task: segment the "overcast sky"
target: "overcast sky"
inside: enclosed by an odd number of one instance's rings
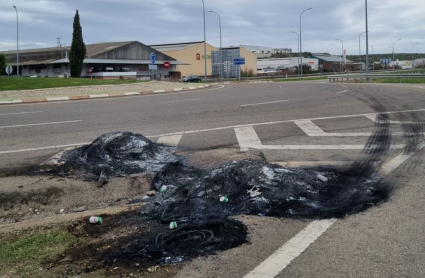
[[[17,6],[19,14],[20,49],[56,46],[58,36],[65,45],[71,45],[73,19],[76,10],[79,10],[85,43],[136,40],[146,44],[156,44],[186,42],[203,40],[203,23],[202,0],[0,0],[0,51],[16,49],[16,15],[13,5]],[[348,55],[357,55],[359,51],[359,34],[365,31],[365,0],[300,0],[296,1],[280,0],[205,0],[207,42],[215,46],[219,46],[219,33],[218,16],[207,11],[212,10],[220,14],[222,21],[222,32],[223,46],[246,44],[280,48],[292,48],[295,52],[298,48],[297,36],[290,31],[299,32],[299,15],[303,10],[311,7],[313,9],[305,12],[302,18],[302,37],[303,51],[316,52],[341,53],[341,42],[334,39],[342,39]],[[412,49],[412,45],[419,42],[414,48],[414,52],[425,53],[425,0],[369,0],[369,44],[373,46],[375,53],[391,53],[393,42],[401,38],[395,45],[395,52],[402,52],[406,53]],[[361,38],[362,53],[365,53],[365,34]]]

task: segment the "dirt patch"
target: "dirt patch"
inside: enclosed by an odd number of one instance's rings
[[[72,179],[41,176],[25,177],[10,177],[0,178],[0,214],[0,224],[5,224],[19,222],[32,219],[41,219],[46,217],[57,216],[78,211],[83,211],[123,205],[130,203],[134,199],[141,199],[149,189],[152,177],[149,175],[138,175],[121,178],[115,178],[110,180],[106,186],[99,188],[95,182],[88,182]]]

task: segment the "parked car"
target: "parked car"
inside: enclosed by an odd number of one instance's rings
[[[197,82],[201,82],[201,78],[199,76],[193,75],[190,75],[186,76],[184,78],[180,79],[180,82],[189,82],[193,83]]]

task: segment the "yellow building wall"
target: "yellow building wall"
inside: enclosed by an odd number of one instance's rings
[[[170,56],[178,61],[183,62],[190,65],[178,65],[176,71],[181,72],[181,77],[189,75],[197,75],[201,77],[205,75],[204,58],[203,60],[204,52],[204,44],[200,42],[200,44],[177,51],[163,51],[163,53]],[[207,44],[207,75],[210,76],[212,75],[211,54],[212,51],[216,51],[219,49],[211,45]],[[197,60],[197,54],[201,55],[200,56],[200,60]]]
[[[244,58],[245,58],[245,65],[241,66],[241,70],[244,71],[248,70],[248,71],[252,70],[253,74],[256,75],[257,75],[257,56],[251,52],[246,50],[245,48],[241,47],[240,50],[240,56]]]

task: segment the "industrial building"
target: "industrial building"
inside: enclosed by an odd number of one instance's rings
[[[276,58],[262,59],[258,59],[257,64],[258,73],[271,73],[290,69],[294,69],[299,66],[300,59],[297,57],[292,57],[288,58]],[[317,71],[319,68],[319,60],[315,58],[302,58],[302,64],[310,66],[311,70]]]
[[[222,77],[235,78],[239,76],[239,66],[233,65],[233,59],[241,58],[245,58],[245,65],[240,66],[240,70],[249,76],[253,76],[257,75],[257,56],[243,47],[226,47],[220,50],[212,52],[212,72],[213,76],[220,76],[220,72],[224,75]]]
[[[174,74],[175,76],[182,77],[192,75],[204,76],[205,72],[204,41],[198,42],[192,42],[169,44],[151,45],[151,47],[179,61],[184,62],[185,65],[177,65]],[[211,56],[213,51],[217,51],[217,48],[207,43],[206,46],[207,72],[207,76],[213,75],[212,70]]]
[[[176,71],[176,67],[186,64],[137,41],[130,41],[128,42],[113,42],[92,44],[86,45],[86,58],[83,65],[81,77],[106,78],[132,78],[155,79],[166,79],[172,77]],[[42,48],[36,49],[20,50],[19,55],[19,59],[20,71],[22,76],[61,77],[70,75],[68,54],[71,47],[53,47],[51,48]],[[8,64],[14,67],[14,72],[16,72],[16,50],[4,52]],[[157,70],[153,71],[148,70],[151,63],[151,53],[155,53]],[[165,61],[169,63],[169,67],[164,65]],[[92,73],[88,72],[91,68]]]
[[[350,60],[345,59],[341,56],[332,55],[327,53],[315,53],[307,55],[307,58],[311,58],[318,59],[319,63],[319,67],[323,70],[339,71],[341,67],[346,70],[348,65],[351,69],[349,70],[354,70],[354,65],[352,61]]]

